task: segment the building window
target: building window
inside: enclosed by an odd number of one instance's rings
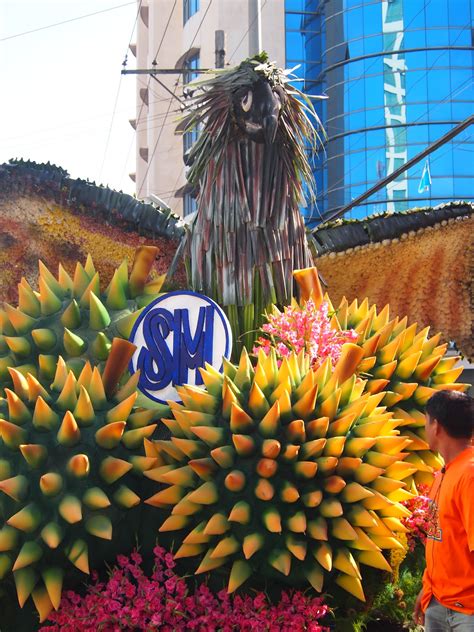
[[[183,198],[183,213],[184,217],[185,217],[194,212],[197,210],[197,200],[190,193],[186,193]]]
[[[183,24],[185,24],[195,13],[199,11],[199,0],[183,0]]]

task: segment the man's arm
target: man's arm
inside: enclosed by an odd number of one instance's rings
[[[417,625],[424,625],[424,621],[425,617],[421,607],[422,596],[423,594],[423,589],[421,589],[416,599],[414,608],[413,617],[414,623]]]

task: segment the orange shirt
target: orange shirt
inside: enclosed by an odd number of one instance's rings
[[[422,610],[426,610],[432,596],[445,607],[467,614],[474,614],[474,447],[469,447],[458,455],[455,459],[446,466],[445,473],[438,472],[430,492],[431,503],[431,528],[428,534],[425,547],[426,569],[423,578],[423,587]]]

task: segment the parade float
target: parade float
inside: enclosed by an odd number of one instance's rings
[[[190,179],[199,189],[197,215],[186,231],[161,209],[147,209],[156,226],[170,226],[189,275],[182,291],[166,285],[159,251],[148,234],[145,245],[134,242],[137,226],[127,229],[137,248],[132,264],[110,261],[84,256],[82,264],[67,257],[56,273],[40,262],[38,277],[20,280],[17,299],[5,304],[1,312],[0,489],[0,570],[3,608],[2,630],[189,630],[358,630],[377,617],[405,623],[419,584],[424,494],[442,460],[430,451],[424,433],[424,404],[437,389],[465,390],[456,356],[446,356],[448,340],[365,298],[348,301],[323,290],[310,250],[324,241],[319,233],[308,243],[298,206],[313,188],[305,141],[317,142],[312,105],[263,54],[202,82],[186,125],[203,129],[192,151]],[[88,225],[82,245],[93,242],[94,222],[129,217],[117,198],[83,185],[95,201],[92,212],[67,207],[62,186],[56,187],[56,212]],[[145,210],[128,200],[132,218]]]

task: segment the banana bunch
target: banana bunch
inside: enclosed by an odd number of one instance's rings
[[[45,388],[30,372],[25,376],[13,367],[9,369],[13,386],[5,389],[6,397],[0,400],[0,580],[12,571],[21,608],[31,594],[42,621],[46,619],[51,609],[59,607],[64,574],[74,567],[89,574],[89,555],[95,551],[97,559],[103,559],[103,542],[116,538],[115,525],[120,524],[122,542],[134,509],[140,502],[140,483],[143,471],[156,465],[155,459],[146,457],[143,448],[144,439],[150,437],[156,428],[153,411],[134,408],[138,373],[130,378],[117,390],[117,384],[128,363],[135,347],[126,341],[114,338],[109,356],[102,373],[87,361],[77,379],[64,360],[59,358],[51,388]],[[130,527],[129,544],[133,545],[133,533]]]
[[[403,421],[395,418],[383,403],[386,392],[367,392],[366,382],[354,373],[363,356],[363,348],[347,343],[334,370],[329,359],[314,372],[303,355],[289,355],[278,368],[274,351],[268,356],[261,350],[255,369],[244,348],[238,366],[225,362],[223,376],[208,365],[201,371],[206,390],[192,386],[178,387],[182,404],[170,403],[173,418],[163,420],[172,435],[169,440],[147,441],[147,456],[157,459],[158,466],[145,471],[145,476],[166,486],[145,502],[166,512],[159,532],[178,531],[180,544],[175,558],[197,557],[196,575],[229,565],[228,592],[234,591],[254,574],[283,579],[295,585],[309,583],[318,593],[332,581],[359,599],[364,600],[361,567],[365,565],[390,572],[390,567],[382,551],[401,547],[395,533],[405,531],[400,519],[411,514],[399,502],[411,497],[404,480],[415,472],[416,466],[405,461],[411,440],[398,430]]]
[[[108,359],[112,337],[128,338],[134,323],[142,308],[157,296],[164,278],[146,283],[158,249],[151,246],[143,246],[137,249],[130,277],[126,259],[115,271],[105,292],[101,291],[99,274],[95,269],[92,259],[89,255],[84,266],[78,262],[72,279],[61,264],[56,278],[43,263],[39,262],[39,291],[34,291],[24,277],[18,287],[19,301],[18,307],[6,304],[0,309],[0,392],[12,383],[8,368],[15,367],[24,375],[30,373],[41,380],[52,380],[60,354],[77,376],[88,359],[95,365]]]
[[[466,391],[471,385],[457,382],[464,368],[457,366],[460,356],[446,356],[447,343],[441,343],[441,333],[429,337],[429,326],[418,331],[418,323],[408,324],[408,318],[391,317],[389,305],[378,311],[376,305],[370,305],[367,297],[360,304],[356,298],[350,305],[344,297],[338,306],[334,308],[327,294],[323,295],[316,268],[295,271],[295,277],[300,287],[303,301],[311,297],[318,306],[322,300],[328,302],[333,313],[332,323],[335,328],[354,329],[359,335],[357,342],[363,353],[356,373],[367,379],[366,390],[373,394],[385,392],[381,403],[400,420],[404,435],[412,441],[406,449],[409,453],[405,460],[418,468],[409,483],[432,484],[433,472],[438,470],[444,465],[439,456],[431,452],[426,441],[424,408],[428,400],[437,390],[444,389]]]

